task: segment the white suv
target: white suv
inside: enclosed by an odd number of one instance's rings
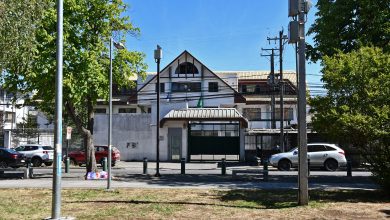
[[[27,159],[30,159],[34,167],[40,167],[43,163],[47,166],[51,166],[53,162],[54,154],[54,149],[50,146],[44,146],[36,144],[25,144],[27,145],[22,145],[14,149],[17,151],[22,154],[26,156]]]
[[[344,167],[347,163],[344,150],[343,150],[334,144],[322,143],[311,143],[307,145],[308,149],[308,154],[307,158],[310,159],[310,167],[322,167],[329,171],[335,171],[340,167]],[[280,170],[288,171],[293,167],[298,167],[298,148],[295,148],[288,152],[275,154],[270,157],[269,161],[272,166],[276,167]]]

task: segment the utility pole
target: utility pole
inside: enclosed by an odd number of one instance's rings
[[[299,104],[298,108],[299,120],[298,124],[299,144],[300,148],[299,153],[299,178],[301,182],[299,201],[300,205],[308,205],[308,176],[307,153],[307,139],[306,116],[306,75],[305,60],[306,62],[305,53],[305,39],[304,34],[300,37],[298,44],[299,68],[299,87],[298,94]],[[305,21],[304,18],[304,13],[300,11],[299,16],[299,22],[300,32],[304,33],[304,25]]]
[[[284,99],[283,101],[284,95],[284,89],[283,70],[283,47],[285,43],[285,40],[288,40],[287,36],[283,35],[283,30],[279,32],[279,37],[269,38],[266,39],[269,41],[274,40],[278,40],[279,42],[279,66],[280,70],[279,75],[279,82],[280,102],[280,148],[283,153],[285,151],[284,140]]]
[[[160,61],[162,57],[162,49],[158,44],[156,50],[154,50],[154,57],[155,61],[157,64],[157,100],[156,107],[157,105],[156,112],[157,112],[156,119],[156,154],[156,172],[155,177],[159,177],[161,176],[159,170],[159,159],[160,161],[159,155],[160,151],[159,147],[160,143],[159,131],[160,127]]]
[[[264,49],[262,48],[263,51],[271,51],[271,54],[265,55],[260,55],[263,56],[270,56],[270,67],[271,71],[269,77],[268,75],[268,80],[267,82],[268,84],[271,88],[271,129],[275,129],[276,128],[275,111],[275,84],[276,86],[275,80],[274,61],[275,52],[273,52],[277,49],[273,48],[269,49]],[[272,144],[274,144],[273,142],[272,140]]]
[[[289,43],[298,43],[298,70],[299,74],[298,97],[298,137],[299,141],[298,162],[298,181],[299,185],[298,204],[301,205],[308,205],[309,198],[308,191],[308,175],[307,152],[307,139],[306,116],[306,89],[305,48],[305,15],[310,10],[311,4],[308,0],[289,0],[289,11],[288,15],[293,19],[289,24]]]
[[[271,54],[271,74],[272,84],[271,82],[272,88],[271,105],[271,118],[272,122],[271,125],[271,129],[276,129],[275,110],[276,101],[275,100],[275,78],[274,61],[274,49],[272,49]]]

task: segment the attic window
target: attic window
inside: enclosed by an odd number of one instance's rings
[[[195,65],[193,63],[187,62],[186,62],[179,64],[179,65],[176,70],[175,73],[178,74],[198,74],[199,72]]]

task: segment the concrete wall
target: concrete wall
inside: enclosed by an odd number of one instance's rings
[[[151,114],[130,114],[113,114],[112,123],[112,145],[118,148],[121,153],[121,160],[127,161],[130,160],[141,160],[146,157],[151,159],[155,157],[156,148],[155,143],[155,126],[151,126]],[[102,114],[98,114],[95,116],[94,133],[94,145],[108,145],[108,115]]]

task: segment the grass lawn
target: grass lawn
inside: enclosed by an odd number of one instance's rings
[[[77,219],[196,219],[390,219],[390,198],[380,191],[346,190],[331,191],[325,190],[310,190],[310,204],[304,207],[297,206],[297,190],[212,190],[190,189],[119,189],[112,191],[76,189],[67,189],[62,191],[62,216],[71,216]],[[42,219],[51,216],[51,190],[45,189],[0,189],[0,219]]]

